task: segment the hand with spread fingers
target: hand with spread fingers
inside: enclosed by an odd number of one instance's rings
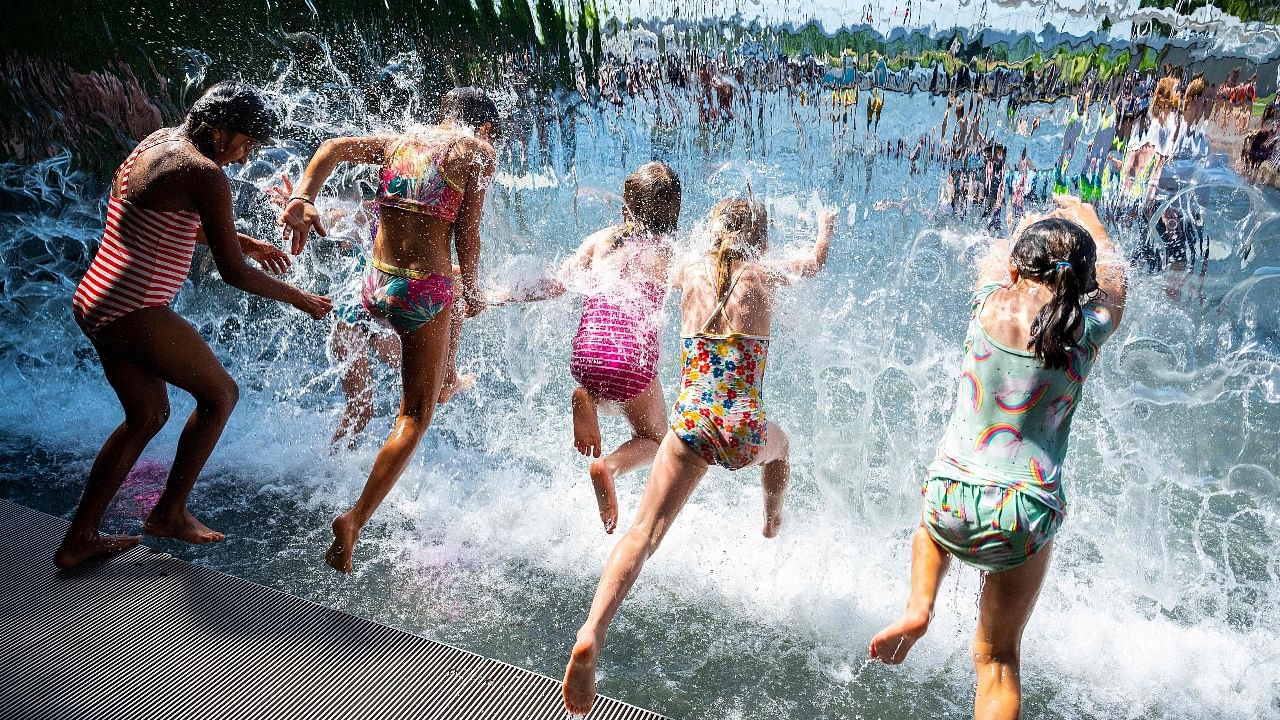
[[[255,261],[266,271],[277,275],[281,275],[288,271],[291,266],[291,260],[288,254],[271,244],[252,238],[242,237],[242,251],[245,256]]]
[[[284,208],[277,220],[277,225],[281,227],[283,240],[290,244],[290,252],[294,255],[300,254],[313,229],[320,237],[325,237],[327,233],[312,199],[303,195],[294,195],[292,181],[287,176],[281,175],[282,185],[273,186],[267,190],[273,203]]]

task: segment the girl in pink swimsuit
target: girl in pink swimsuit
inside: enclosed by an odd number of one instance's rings
[[[672,286],[681,290],[681,391],[672,410],[670,429],[666,431],[652,462],[653,467],[631,526],[622,536],[606,561],[588,616],[578,632],[561,688],[565,707],[571,714],[587,715],[595,699],[596,667],[610,624],[642,570],[676,520],[677,515],[713,463],[732,471],[759,465],[764,493],[764,537],[775,538],[782,525],[782,502],[790,473],[788,437],[775,422],[766,420],[763,385],[776,290],[801,278],[814,277],[825,265],[835,225],[835,212],[818,212],[818,236],[812,252],[785,261],[763,257],[768,247],[768,214],[763,204],[749,198],[728,198],[714,205],[708,224],[712,242],[708,254],[672,270]]]
[[[572,394],[574,445],[581,454],[595,458],[589,470],[605,532],[613,533],[618,514],[614,477],[652,464],[666,427],[666,404],[657,374],[659,354],[658,324],[668,285],[669,248],[666,239],[676,228],[681,205],[681,184],[675,172],[662,162],[649,162],[625,178],[623,192],[623,222],[596,232],[585,239],[573,257],[566,262],[562,274],[586,289],[581,319],[572,345],[571,374],[580,385]],[[602,401],[617,405],[633,428],[633,437],[602,459],[598,407]],[[548,288],[521,296],[520,301],[547,299],[564,293],[564,285],[554,282]]]

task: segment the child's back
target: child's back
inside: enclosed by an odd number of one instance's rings
[[[624,403],[639,395],[656,378],[659,353],[658,324],[667,289],[668,250],[663,239],[646,230],[625,223],[595,234],[583,244],[588,251],[582,316],[572,347],[571,372],[575,379],[600,399]]]
[[[901,662],[928,629],[941,581],[953,556],[984,571],[973,655],[978,682],[974,702],[982,717],[1013,718],[1021,716],[1020,651],[1023,630],[1033,610],[1049,565],[1053,539],[1066,513],[1061,476],[1071,421],[1084,382],[1101,346],[1120,320],[1125,298],[1124,261],[1091,207],[1065,195],[1055,199],[1062,207],[1049,218],[1023,221],[1010,253],[994,246],[979,276],[953,415],[924,483],[921,522],[912,539],[911,592],[903,615],[871,639],[870,656],[891,664]]]
[[[763,378],[767,359],[774,289],[789,280],[785,270],[758,260],[767,247],[767,218],[763,205],[747,200],[727,200],[717,204],[711,215],[716,246],[711,255],[682,267],[676,281],[682,289],[681,392],[672,411],[672,430],[707,462],[735,470],[756,462],[767,441],[768,426],[763,405]],[[789,271],[810,276],[824,264],[834,215],[824,216],[817,253]]]

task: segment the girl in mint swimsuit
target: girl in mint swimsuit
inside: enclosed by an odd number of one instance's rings
[[[926,632],[941,579],[952,555],[985,571],[973,655],[977,672],[976,719],[1017,718],[1020,710],[1019,658],[1021,637],[1048,567],[1053,538],[1068,510],[1062,479],[1071,423],[1086,379],[1100,349],[1119,323],[1125,298],[1124,261],[1100,223],[1093,207],[1069,196],[1055,196],[1060,208],[1046,218],[1024,220],[1012,249],[993,247],[982,269],[973,299],[960,380],[952,416],[922,489],[922,519],[913,539],[911,592],[904,615],[871,639],[870,656],[891,665],[903,661],[912,645]]]

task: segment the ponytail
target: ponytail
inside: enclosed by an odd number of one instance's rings
[[[1079,279],[1070,261],[1059,261],[1050,273],[1049,283],[1054,289],[1054,296],[1038,313],[1031,325],[1029,347],[1045,367],[1052,369],[1065,369],[1069,361],[1069,350],[1074,344],[1075,338],[1082,321]]]
[[[732,274],[732,266],[735,260],[739,260],[743,258],[741,251],[736,248],[737,239],[739,234],[735,232],[722,231],[715,238],[712,253],[714,259],[715,273],[715,289],[717,301],[723,300],[728,292]]]
[[[1049,218],[1032,224],[1019,236],[1010,257],[1021,274],[1037,279],[1053,289],[1053,297],[1039,312],[1032,323],[1028,345],[1038,360],[1048,369],[1064,369],[1068,367],[1070,356],[1083,321],[1082,303],[1098,289],[1095,272],[1096,248],[1093,239],[1085,229],[1074,222],[1060,218]]]
[[[713,244],[711,250],[716,272],[715,281],[716,296],[718,301],[723,301],[730,290],[733,263],[763,250],[767,240],[767,212],[762,204],[753,200],[737,198],[719,201],[712,209]]]

